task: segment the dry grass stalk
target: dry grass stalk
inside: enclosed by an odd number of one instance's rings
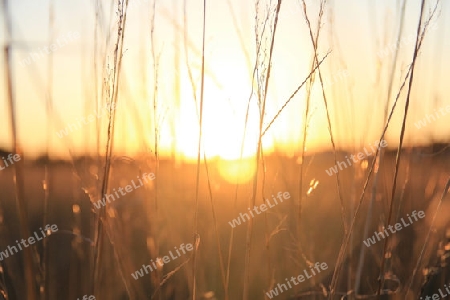
[[[199,123],[199,132],[198,145],[197,160],[196,183],[195,203],[194,224],[194,244],[198,235],[198,204],[199,192],[200,174],[201,152],[202,139],[203,115],[204,92],[205,66],[205,43],[206,21],[206,0],[203,0],[203,15],[202,38],[202,50],[201,73],[200,102]],[[197,260],[197,246],[193,253],[193,268],[192,295],[192,299],[195,300],[197,299],[196,294],[196,282]]]
[[[28,223],[28,217],[24,195],[24,176],[23,170],[24,158],[22,150],[17,137],[17,126],[15,101],[14,97],[12,80],[11,59],[11,45],[10,41],[12,38],[12,21],[9,14],[9,4],[8,0],[3,0],[4,8],[4,19],[6,31],[6,35],[9,40],[4,47],[4,59],[6,78],[6,85],[7,95],[11,125],[13,152],[20,155],[22,159],[15,163],[13,167],[15,186],[15,193],[19,219],[20,225],[20,230],[21,238],[26,239],[30,236],[30,233]],[[26,297],[30,300],[37,300],[36,287],[36,267],[33,261],[34,251],[34,247],[27,247],[23,250],[24,264],[24,272],[26,288]]]

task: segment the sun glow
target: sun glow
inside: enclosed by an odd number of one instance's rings
[[[217,157],[229,160],[239,159],[242,151],[242,157],[250,157],[255,155],[258,142],[259,130],[258,125],[255,121],[255,116],[250,112],[246,128],[245,125],[245,115],[240,117],[235,114],[226,102],[222,101],[218,101],[215,103],[205,103],[203,114],[204,115],[202,133],[202,149],[208,158]],[[183,154],[186,158],[196,158],[198,151],[199,123],[194,108],[184,107],[182,104],[183,116],[180,120],[177,143],[178,151]],[[188,116],[187,110],[195,113]]]
[[[238,113],[231,108],[229,101],[221,101],[219,99],[213,103],[205,101],[202,137],[202,144],[201,155],[205,154],[207,158],[218,158],[217,168],[221,177],[230,183],[244,183],[249,181],[254,175],[256,168],[255,157],[259,138],[259,130],[255,110],[249,112],[247,126],[245,126],[245,114],[246,110]],[[186,105],[186,102],[180,106],[183,112],[177,134],[178,137],[177,142],[178,153],[180,153],[188,160],[197,160],[198,150],[199,124],[198,118],[195,111],[195,107]]]
[[[250,157],[252,158],[248,158],[240,160],[219,160],[218,165],[218,169],[220,176],[228,182],[232,184],[242,184],[247,182],[251,180],[255,174],[256,168],[256,162],[255,158]]]
[[[213,159],[218,162],[216,166],[221,177],[230,183],[245,183],[252,179],[256,169],[256,153],[258,146],[260,130],[259,125],[259,109],[256,98],[248,99],[251,92],[251,85],[245,72],[238,72],[231,67],[222,64],[216,78],[205,77],[201,153],[202,160],[204,153],[207,159]],[[188,81],[182,80],[180,89],[179,118],[175,121],[176,133],[175,149],[186,160],[196,160],[198,155],[199,123],[199,96],[196,101],[192,99],[192,88]],[[273,142],[263,138],[262,144],[265,151],[270,151],[273,147]],[[197,87],[196,95],[200,94]]]
[[[236,160],[255,156],[259,139],[259,108],[255,97],[251,98],[249,106],[249,96],[252,90],[250,76],[245,70],[245,65],[242,67],[231,62],[217,61],[210,68],[210,72],[205,72],[202,135],[202,147],[201,154],[205,153],[207,158],[219,157],[224,160]],[[200,87],[196,86],[196,100],[193,99],[192,85],[184,75],[180,83],[180,95],[179,114],[180,118],[176,121],[176,150],[186,159],[196,159],[198,154],[200,96]],[[274,147],[270,141],[264,140],[263,145],[265,150]],[[215,74],[214,78],[206,74]]]

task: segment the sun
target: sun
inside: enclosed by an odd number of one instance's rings
[[[256,170],[255,164],[260,134],[260,108],[254,92],[257,87],[253,87],[252,73],[248,70],[244,60],[230,59],[223,55],[214,59],[210,59],[205,71],[203,97],[203,116],[201,146],[200,152],[203,160],[203,154],[209,159],[219,162],[217,166],[220,176],[231,183],[240,183],[250,180]],[[196,161],[198,156],[199,131],[200,127],[199,123],[201,78],[194,69],[192,79],[197,85],[193,88],[189,77],[181,69],[179,80],[179,100],[174,109],[176,117],[170,121],[175,128],[175,134],[174,149],[181,159],[189,161]],[[261,143],[266,154],[273,149],[273,141],[265,138]]]
[[[241,160],[224,160],[222,159],[218,161],[218,170],[221,177],[228,182],[232,184],[243,184],[248,182],[253,179],[256,171],[256,162],[255,158],[251,157],[249,158],[245,158]]]
[[[250,99],[250,107],[248,104],[251,91],[251,84],[244,72],[238,72],[231,67],[222,64],[217,72],[211,72],[217,74],[214,78],[210,76],[205,76],[204,89],[202,139],[202,149],[208,158],[218,157],[227,160],[237,160],[241,157],[255,157],[259,136],[259,109],[256,98]],[[176,135],[177,151],[187,159],[193,159],[197,158],[198,151],[200,99],[193,99],[192,87],[189,82],[184,80],[181,84],[181,99],[178,109],[179,118],[175,121],[177,129]]]
[[[247,107],[248,99],[231,94],[219,89],[210,82],[205,85],[205,99],[203,109],[202,144],[201,153],[205,155],[207,159],[213,159],[218,162],[216,166],[221,177],[230,183],[244,183],[252,179],[256,169],[255,159],[259,137],[259,123],[258,108],[254,100],[247,113]],[[196,160],[198,154],[199,120],[194,101],[181,101],[180,106],[180,111],[177,129],[177,151],[187,160]],[[246,94],[246,90],[242,88],[242,93]]]

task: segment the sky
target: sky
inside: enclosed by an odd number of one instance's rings
[[[53,156],[65,157],[71,153],[95,153],[97,142],[96,123],[100,129],[100,145],[105,143],[108,120],[105,92],[101,92],[111,71],[117,27],[117,2],[101,1],[100,14],[96,14],[96,1],[85,0],[40,1],[20,0],[11,2],[8,11],[12,25],[12,37],[7,37],[5,25],[5,11],[2,6],[0,41],[13,47],[10,62],[19,141],[26,154],[39,155],[48,150]],[[186,0],[186,27],[183,18],[183,0],[156,0],[154,12],[152,0],[130,0],[126,23],[116,120],[114,148],[117,153],[135,153],[154,150],[155,125],[159,134],[159,146],[162,154],[196,158],[198,137],[198,113],[200,97],[203,1]],[[333,134],[338,148],[360,149],[378,139],[384,126],[384,108],[389,96],[389,111],[413,57],[421,0],[408,0],[406,6],[402,37],[394,70],[392,92],[388,97],[388,88],[395,57],[393,47],[399,30],[402,1],[335,0],[327,2],[322,20],[318,51],[319,59],[331,51],[321,66]],[[260,32],[268,6],[274,11],[275,1],[259,1],[258,15],[255,11],[255,1],[243,0],[214,1],[209,0],[206,7],[203,145],[207,156],[234,159],[239,157],[244,133],[247,105],[249,110],[243,150],[244,156],[252,156],[256,150],[259,131],[258,97],[250,91],[257,89],[257,81],[252,79],[255,61],[264,62],[260,69],[260,74],[266,70],[271,33],[267,31],[262,37],[264,51],[258,57],[255,32]],[[430,25],[416,63],[405,137],[406,145],[422,145],[436,141],[448,141],[450,136],[450,101],[448,87],[450,74],[450,32],[450,2],[439,1],[437,12]],[[295,90],[309,74],[314,53],[300,0],[283,0],[275,39],[263,128],[267,127]],[[289,102],[262,139],[266,154],[275,151],[291,156],[300,152],[302,142],[307,88],[303,87]],[[308,151],[331,149],[327,118],[320,82],[316,80],[312,88],[306,147]],[[0,148],[10,148],[12,138],[5,72],[0,72]],[[386,137],[389,147],[397,147],[406,100],[406,88],[401,94]],[[313,32],[317,27],[319,0],[305,1]],[[437,1],[426,1],[425,19]],[[155,13],[153,45],[150,34],[150,18]],[[51,2],[53,6],[53,23],[49,15]],[[5,70],[5,60],[1,57],[0,67]],[[270,18],[266,28],[274,28]],[[156,97],[154,93],[155,81],[158,87]],[[417,126],[420,119],[425,126]],[[152,47],[157,61],[153,60]],[[194,91],[189,76],[190,69]]]

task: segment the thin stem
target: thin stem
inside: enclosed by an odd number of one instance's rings
[[[256,153],[256,170],[254,175],[252,196],[250,200],[249,207],[254,207],[256,199],[257,188],[259,168],[259,162],[261,153],[262,145],[262,136],[266,102],[268,91],[270,75],[271,75],[271,66],[276,35],[278,22],[278,18],[282,2],[282,0],[278,0],[275,13],[275,18],[273,28],[273,33],[269,53],[267,72],[265,79],[264,93],[263,97],[262,106],[260,113],[259,135]],[[251,246],[253,226],[253,219],[250,219],[247,227],[245,256],[244,277],[244,284],[243,299],[246,300],[248,299],[249,284],[250,278],[250,270]]]
[[[4,47],[4,57],[6,84],[6,89],[8,101],[12,135],[12,142],[14,153],[20,155],[21,159],[13,165],[13,170],[15,185],[15,195],[20,224],[20,230],[21,238],[26,239],[30,236],[28,220],[28,216],[26,208],[26,204],[24,198],[24,183],[23,164],[24,158],[20,144],[17,138],[16,115],[16,111],[12,80],[11,55],[12,22],[9,13],[9,9],[8,0],[3,0],[4,8],[4,19],[6,31],[6,36],[9,40]],[[24,271],[26,291],[26,297],[30,300],[37,300],[36,288],[36,284],[35,280],[36,276],[35,267],[33,261],[33,247],[27,247],[23,250],[24,264]]]
[[[204,83],[205,49],[205,43],[206,21],[206,0],[203,0],[203,12],[202,47],[201,77],[200,103],[199,124],[198,154],[197,159],[196,189],[195,202],[194,225],[194,242],[196,242],[198,235],[198,204],[199,190],[201,154],[202,135],[203,121],[203,114],[204,92]],[[193,254],[193,272],[192,295],[192,299],[196,300],[196,280],[197,258],[197,247]]]
[[[412,60],[411,71],[411,75],[409,79],[407,95],[405,104],[404,113],[401,130],[399,143],[397,152],[395,170],[392,187],[391,194],[391,199],[387,223],[387,225],[390,225],[392,217],[394,204],[395,200],[395,195],[397,183],[397,179],[401,157],[402,152],[402,148],[406,126],[406,122],[410,101],[410,97],[414,75],[415,65],[417,59],[419,48],[420,36],[420,32],[422,25],[422,21],[424,8],[425,4],[425,0],[422,0],[421,4],[421,8],[417,30],[415,47]],[[384,267],[386,254],[388,245],[389,234],[384,241],[383,253],[382,253],[379,282],[377,294],[380,296],[382,288],[384,284]]]

